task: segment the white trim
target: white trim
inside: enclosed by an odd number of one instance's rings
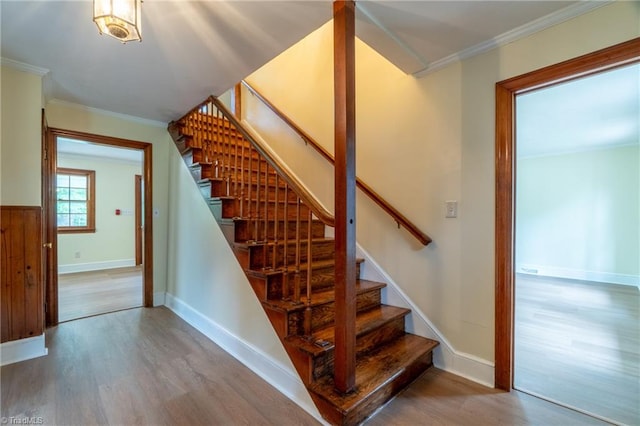
[[[115,118],[150,126],[166,128],[167,123],[155,120],[147,119],[126,114],[100,109],[79,104],[58,99],[52,99],[47,103],[57,105],[83,110],[92,113],[108,116]]]
[[[37,75],[42,77],[51,71],[48,69],[39,67],[18,61],[3,57],[1,57],[0,62],[2,66],[5,66],[21,71]]]
[[[532,21],[512,30],[506,32],[496,37],[433,62],[424,69],[411,74],[416,78],[420,78],[430,73],[443,68],[451,64],[489,51],[513,42],[569,20],[613,2],[615,0],[598,0],[596,1],[580,1],[560,10]]]
[[[167,297],[167,293],[163,291],[161,292],[154,292],[153,299],[153,305],[154,307],[163,306],[166,304]]]
[[[7,342],[0,344],[0,365],[6,365],[48,355],[48,350],[45,346],[45,335],[43,334],[38,336]]]
[[[406,319],[406,328],[408,332],[436,340],[441,344],[434,351],[434,365],[439,368],[489,387],[494,387],[494,376],[495,368],[494,363],[476,356],[462,352],[456,350],[446,338],[428,318],[420,308],[416,306],[397,284],[380,266],[363,247],[357,244],[357,256],[365,259],[361,273],[362,278],[386,283],[387,287],[382,291],[383,303],[409,308],[411,312]]]
[[[136,266],[135,263],[135,259],[122,259],[118,260],[95,262],[74,264],[60,265],[58,267],[58,274],[64,274],[82,272],[101,270]]]
[[[640,275],[625,274],[597,271],[593,271],[576,269],[559,267],[528,264],[517,264],[514,272],[528,275],[543,276],[548,277],[570,279],[603,283],[640,287]]]
[[[296,373],[240,337],[235,335],[211,319],[196,310],[185,302],[169,293],[166,293],[166,301],[165,305],[185,321],[195,328],[263,379],[306,411],[317,420],[325,424],[315,406],[309,404],[297,396],[309,394],[304,385]]]

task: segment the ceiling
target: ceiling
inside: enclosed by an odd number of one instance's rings
[[[142,150],[118,147],[67,138],[58,137],[56,147],[58,154],[69,154],[86,157],[96,157],[102,159],[106,158],[112,160],[142,164],[143,160],[143,154]]]
[[[45,97],[165,123],[178,118],[209,95],[220,95],[246,76],[331,19],[332,1],[231,1],[145,0],[142,13],[142,42],[122,44],[107,36],[100,36],[91,18],[92,4],[91,0],[73,1],[15,1],[1,0],[0,4],[1,24],[1,52],[3,63],[26,64],[43,73]],[[602,5],[603,1],[362,1],[358,3],[357,35],[404,71],[419,76],[455,60],[483,51]]]

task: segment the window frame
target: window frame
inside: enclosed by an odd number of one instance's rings
[[[58,234],[85,233],[96,233],[95,222],[95,200],[96,196],[95,191],[95,170],[89,170],[70,168],[58,167],[56,170],[56,179],[59,174],[68,175],[83,176],[87,178],[87,226],[60,226],[56,225]],[[56,204],[56,216],[58,201],[57,194],[55,198]],[[58,187],[56,181],[56,190]]]

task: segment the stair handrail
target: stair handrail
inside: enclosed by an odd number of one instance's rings
[[[425,246],[432,242],[431,238],[408,219],[368,185],[361,180],[360,178],[356,177],[356,186],[382,209],[393,218],[398,225],[403,227],[422,244]],[[335,160],[332,154],[319,144],[315,139],[302,129],[289,117],[266,98],[247,81],[243,80],[240,82],[266,106],[273,112],[286,124],[299,135],[302,140],[313,148],[323,157],[333,165],[335,165]]]
[[[269,164],[286,182],[300,198],[310,209],[318,220],[331,227],[335,227],[335,219],[332,213],[327,210],[306,188],[297,177],[287,170],[280,160],[273,156],[269,149],[268,149],[248,131],[228,108],[215,96],[210,96],[205,102],[210,101],[220,110],[225,117],[254,147]],[[191,110],[192,113],[197,107]]]

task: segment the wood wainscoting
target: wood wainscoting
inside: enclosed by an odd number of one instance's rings
[[[9,341],[43,335],[44,327],[43,282],[42,265],[42,208],[38,206],[0,206],[1,258],[0,291],[1,319],[1,343]]]

